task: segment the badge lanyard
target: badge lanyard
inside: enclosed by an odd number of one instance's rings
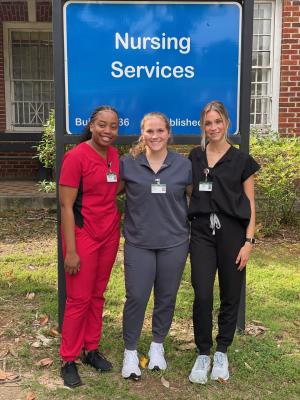
[[[166,192],[166,184],[162,184],[160,183],[160,179],[155,179],[155,183],[151,184],[151,193],[156,194],[160,193],[161,194],[165,194]]]
[[[117,182],[117,177],[116,173],[114,173],[111,169],[111,162],[109,162],[107,163],[108,169],[108,171],[106,175],[107,181],[109,183],[113,183]]]
[[[199,184],[199,191],[212,191],[213,182],[207,180],[207,178],[209,174],[210,171],[209,168],[205,168],[203,171],[203,172],[205,176],[205,181],[200,181]]]

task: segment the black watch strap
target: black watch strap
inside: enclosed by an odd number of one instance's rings
[[[245,241],[250,243],[254,245],[256,242],[255,238],[246,238]]]

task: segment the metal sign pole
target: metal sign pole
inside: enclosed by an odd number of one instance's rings
[[[240,104],[240,130],[241,142],[240,147],[242,151],[249,153],[249,142],[250,120],[251,81],[252,51],[253,18],[254,0],[248,0],[243,2],[242,33],[242,50],[241,81]],[[245,331],[246,297],[246,273],[242,288],[238,315],[237,326],[237,331]]]
[[[58,195],[58,182],[60,173],[60,169],[64,152],[64,142],[65,126],[64,111],[65,107],[64,84],[64,63],[63,40],[63,24],[62,1],[53,1],[53,31],[54,53],[54,72],[55,94],[55,124],[56,146],[56,164],[57,216],[58,223],[57,226],[57,240],[58,262],[58,310],[59,328],[61,328],[63,319],[65,304],[66,293],[65,288],[65,277],[63,263],[60,226],[60,211]]]

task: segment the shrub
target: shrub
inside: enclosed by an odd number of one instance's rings
[[[36,156],[45,168],[50,168],[54,169],[55,167],[56,158],[55,137],[55,119],[54,110],[52,109],[49,114],[49,118],[44,126],[44,129],[41,142],[36,146],[37,156]]]
[[[55,191],[55,182],[53,182],[53,171],[55,168],[56,158],[55,135],[55,119],[54,110],[52,109],[49,114],[49,118],[44,126],[41,142],[35,147],[37,152],[36,158],[38,158],[42,165],[50,171],[49,178],[50,176],[51,181],[44,180],[39,182],[39,190],[47,193]]]
[[[250,144],[250,152],[255,159],[260,163],[261,169],[256,179],[258,220],[261,224],[265,234],[273,234],[277,232],[282,224],[288,224],[294,225],[299,223],[298,217],[299,205],[297,202],[297,196],[299,192],[300,174],[300,138],[294,137],[285,138],[280,136],[277,132],[272,132],[262,135],[258,130],[252,130]]]

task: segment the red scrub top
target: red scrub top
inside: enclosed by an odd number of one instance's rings
[[[110,235],[118,227],[120,219],[120,214],[116,205],[116,196],[119,179],[119,160],[117,150],[113,147],[109,147],[107,151],[107,159],[102,158],[88,143],[83,142],[65,154],[62,165],[59,184],[78,188],[78,194],[73,207],[76,227],[85,229],[94,240],[101,241]],[[110,171],[117,175],[117,182],[107,182],[107,175]]]

